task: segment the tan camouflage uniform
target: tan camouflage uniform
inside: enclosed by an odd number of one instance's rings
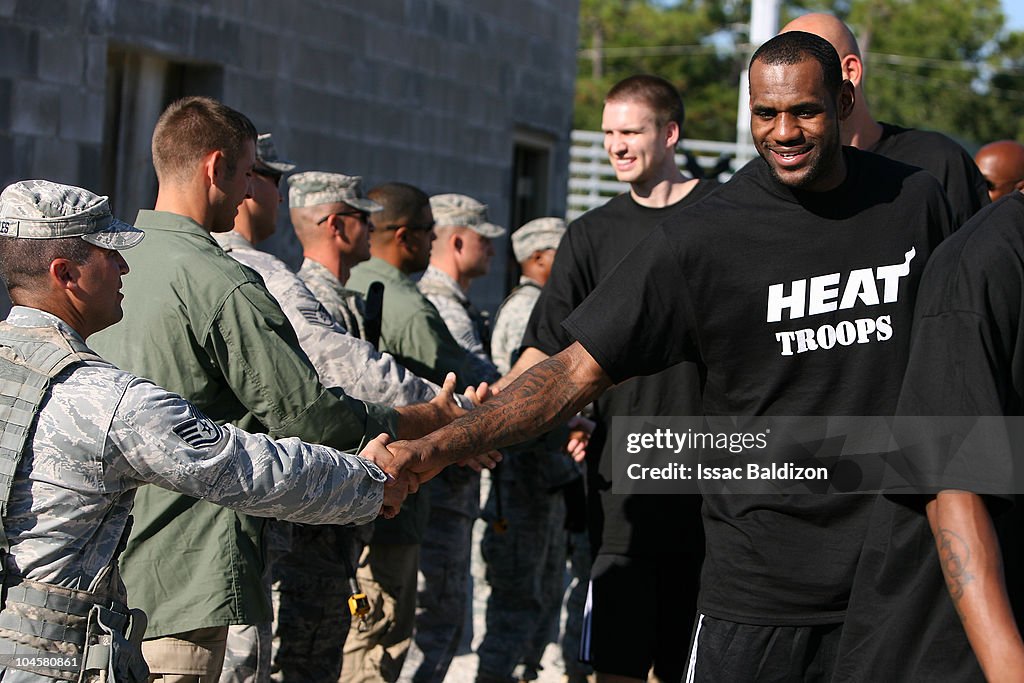
[[[365,303],[358,292],[346,288],[325,266],[314,260],[305,258],[298,272],[299,277],[330,314],[351,334],[361,339],[367,339],[365,325]]]
[[[473,370],[476,380],[467,380],[471,385],[482,381],[492,381],[499,376],[486,350],[485,341],[489,336],[486,327],[486,318],[469,300],[465,293],[451,277],[433,266],[428,266],[418,282],[418,288],[437,309],[457,343],[474,358]]]
[[[238,233],[232,231],[212,235],[229,255],[258,273],[271,293],[281,306],[298,337],[300,345],[310,358],[324,385],[341,387],[349,396],[389,406],[401,406],[428,401],[438,394],[439,386],[409,372],[389,354],[378,353],[370,344],[347,333],[309,290],[300,278],[277,257],[257,249]]]

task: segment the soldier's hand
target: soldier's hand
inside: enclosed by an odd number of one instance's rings
[[[389,519],[397,515],[403,502],[410,493],[415,493],[419,487],[419,481],[418,476],[407,471],[403,471],[396,477],[389,476],[388,482],[384,485],[384,498],[380,516]]]
[[[440,392],[429,402],[436,407],[442,416],[448,418],[442,422],[443,425],[468,412],[455,401],[456,374],[450,371],[446,376]]]
[[[493,394],[490,387],[487,382],[482,382],[481,384],[475,387],[471,386],[467,387],[464,394],[476,406],[480,405],[490,398]]]
[[[493,469],[502,459],[502,454],[495,450],[458,461],[458,465],[471,468],[476,472],[480,472],[484,469]]]
[[[455,387],[456,377],[454,373],[448,373],[439,393],[430,402],[399,407],[395,409],[398,416],[397,427],[398,437],[405,439],[416,439],[446,425],[456,418],[464,414],[468,411],[455,401]]]
[[[394,477],[399,473],[400,468],[394,465],[395,458],[391,451],[386,447],[390,440],[390,435],[383,433],[367,443],[363,449],[358,455],[363,458],[372,462],[390,476]]]
[[[581,462],[585,459],[587,447],[591,436],[596,426],[594,422],[580,415],[577,415],[569,420],[568,425],[570,432],[565,447],[565,451],[577,462]]]

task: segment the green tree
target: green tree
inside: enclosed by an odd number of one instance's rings
[[[576,92],[575,127],[593,130],[599,129],[604,95],[615,82],[635,73],[652,73],[671,80],[683,94],[687,112],[687,120],[684,133],[687,137],[728,140],[735,136],[736,84],[743,65],[728,43],[714,40],[712,36],[725,36],[730,41],[733,10],[727,2],[691,0],[670,3],[647,0],[581,0],[580,37],[582,45]]]
[[[971,146],[1002,138],[1024,139],[1024,32],[1007,32],[999,0],[792,0],[783,7],[782,22],[806,10],[832,12],[846,21],[857,34],[866,61],[866,93],[876,118],[902,125],[939,130]],[[581,0],[580,54],[576,103],[575,126],[598,130],[604,93],[615,81],[637,72],[657,73],[675,83],[683,93],[687,109],[686,137],[723,140],[734,139],[738,77],[749,56],[746,27],[750,14],[750,0]]]
[[[908,126],[942,131],[971,148],[995,139],[1019,137],[1024,133],[1020,123],[1024,110],[1024,33],[1007,31],[999,0],[852,0],[841,2],[812,2],[791,5],[790,12],[805,9],[830,11],[846,21],[856,33],[866,63],[865,90],[873,115],[878,119]]]

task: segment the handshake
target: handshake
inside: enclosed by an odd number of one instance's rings
[[[489,398],[490,392],[487,383],[467,388],[464,394],[466,400],[457,401],[454,393],[455,373],[449,373],[438,395],[428,403],[412,407],[418,409],[413,420],[411,412],[400,413],[398,435],[412,440],[392,441],[390,435],[382,433],[366,445],[358,456],[375,463],[390,477],[384,488],[384,500],[380,515],[389,519],[398,514],[401,504],[410,493],[415,493],[421,485],[438,474],[446,465],[453,464],[469,467],[478,472],[485,468],[493,468],[502,458],[497,451],[489,451],[452,461],[447,458],[445,452],[433,445],[432,433],[469,412],[463,405],[478,406]]]

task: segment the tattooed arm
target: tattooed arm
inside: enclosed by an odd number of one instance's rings
[[[935,538],[942,570],[949,592],[973,649],[989,682],[1017,680],[1024,669],[1024,646],[1009,603],[1004,580],[1001,553],[990,515],[981,497],[972,493],[950,490],[941,492],[927,505],[927,515]]]
[[[445,466],[483,452],[521,442],[545,432],[566,420],[611,385],[611,380],[587,351],[577,342],[568,348],[531,368],[506,389],[478,407],[444,427],[416,441],[399,441],[387,446],[395,455],[395,461],[383,467],[392,474],[403,467],[420,474],[421,483],[432,477]]]

